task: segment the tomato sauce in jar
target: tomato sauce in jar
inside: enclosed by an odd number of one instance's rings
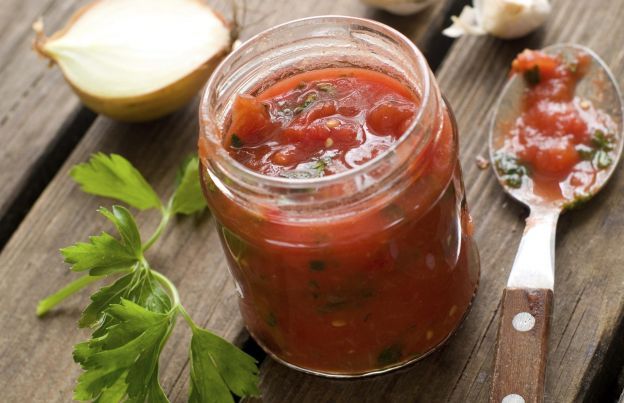
[[[591,101],[579,97],[575,94],[577,85],[585,76],[592,58],[582,53],[574,56],[550,55],[539,51],[525,50],[512,62],[512,74],[522,74],[527,86],[522,97],[521,109],[517,118],[508,124],[495,156],[495,167],[508,186],[533,192],[546,202],[564,200],[567,206],[571,206],[587,197],[600,178],[614,162],[616,143],[614,123],[607,113],[594,106]]]
[[[401,78],[376,69],[353,67],[327,67],[286,74],[262,82],[243,92],[233,93],[220,130],[200,136],[199,144],[204,192],[215,218],[229,267],[239,289],[241,314],[250,333],[269,354],[287,365],[316,374],[344,377],[376,373],[396,368],[423,357],[445,341],[459,325],[468,310],[477,287],[479,273],[478,258],[472,238],[472,224],[466,208],[457,156],[456,130],[452,116],[432,80],[424,91],[416,89]],[[240,173],[240,177],[228,174],[222,166]],[[427,68],[427,81],[434,78]]]
[[[294,178],[312,178],[345,171],[367,162],[386,151],[407,129],[417,109],[415,96],[397,81],[382,73],[356,68],[334,68],[301,73],[275,84],[257,96],[241,95],[236,98],[232,112],[232,123],[224,143],[234,158],[259,173]]]

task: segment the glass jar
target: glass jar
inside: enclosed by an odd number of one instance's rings
[[[457,133],[453,115],[441,96],[434,77],[420,51],[400,33],[375,21],[341,16],[323,16],[292,21],[259,34],[231,53],[212,75],[201,101],[199,142],[202,183],[207,201],[215,218],[223,249],[240,295],[240,310],[250,334],[273,358],[295,369],[333,377],[349,377],[380,373],[420,359],[440,346],[456,329],[467,312],[477,288],[479,275],[478,255],[472,239],[472,225],[466,207],[457,149]],[[233,100],[238,93],[256,95],[276,82],[300,72],[330,67],[359,67],[379,71],[399,80],[415,94],[420,106],[410,126],[389,151],[354,169],[325,177],[300,179],[265,176],[252,171],[232,158],[222,144],[222,135],[228,128]]]

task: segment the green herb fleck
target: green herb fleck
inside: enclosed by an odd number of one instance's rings
[[[591,147],[581,144],[580,144],[575,147],[577,152],[582,160],[584,160],[588,161],[593,159],[595,152],[595,150]]]
[[[586,194],[582,195],[578,195],[571,201],[563,205],[563,209],[568,210],[575,209],[583,205],[592,198],[592,194]]]
[[[302,112],[309,106],[318,100],[318,94],[315,92],[311,92],[305,97],[304,101],[293,109],[292,110],[288,108],[284,110],[284,115],[289,114],[296,115]]]
[[[266,323],[271,327],[276,327],[277,325],[277,319],[274,313],[270,311],[266,318]]]
[[[613,163],[613,159],[609,154],[615,147],[613,135],[605,133],[603,130],[597,129],[591,139],[592,147],[585,145],[579,145],[575,147],[581,159],[592,162],[598,169],[604,169],[608,167]]]
[[[600,149],[600,150],[609,151],[613,150],[614,146],[614,140],[612,135],[606,134],[603,130],[597,129],[594,133],[592,140],[593,145]]]
[[[328,156],[323,157],[304,164],[301,164],[299,169],[287,171],[281,171],[280,176],[293,179],[305,179],[316,178],[324,176],[325,171],[326,167],[332,162],[332,158]]]
[[[595,155],[593,161],[596,167],[600,169],[604,169],[608,167],[612,164],[613,161],[611,157],[606,151],[602,150],[598,150]]]
[[[325,170],[332,160],[330,157],[323,157],[314,162],[314,163],[311,168],[316,171],[320,175],[318,176],[323,176]]]
[[[315,271],[321,271],[325,270],[326,265],[324,261],[320,260],[312,260],[309,262],[309,266],[310,270]]]
[[[529,85],[533,86],[539,84],[541,80],[539,66],[536,65],[531,68],[525,71],[524,74],[524,78]]]
[[[401,359],[402,355],[402,347],[398,344],[393,344],[380,352],[377,358],[377,363],[381,366],[385,367],[397,363]]]
[[[326,299],[327,302],[322,306],[318,308],[318,312],[323,314],[333,312],[341,309],[349,305],[349,300],[347,297],[339,295],[328,295]]]
[[[301,107],[304,109],[306,108],[318,100],[318,96],[317,93],[313,92],[313,93],[308,94],[304,101],[300,106]]]
[[[231,146],[235,148],[239,148],[243,147],[244,144],[237,134],[232,134],[231,139]]]
[[[312,295],[314,299],[318,299],[320,296],[320,292],[319,294],[320,288],[320,286],[316,280],[310,280],[308,283],[309,288],[312,293]]]
[[[516,157],[502,153],[498,153],[495,157],[495,167],[501,178],[505,184],[513,188],[521,188],[522,183],[524,175],[528,175],[528,171],[526,167],[520,163]]]
[[[334,94],[336,90],[335,86],[333,84],[329,83],[319,83],[317,86],[318,89],[323,92],[330,94]]]

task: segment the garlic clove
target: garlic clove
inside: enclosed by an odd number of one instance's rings
[[[35,49],[60,67],[66,79],[87,106],[95,111],[116,119],[126,121],[141,121],[153,119],[167,114],[186,104],[201,88],[217,64],[229,51],[232,43],[231,26],[200,0],[97,0],[76,13],[70,20],[66,27],[48,38],[44,37],[42,24],[34,24],[37,34]]]
[[[436,0],[361,0],[361,2],[367,5],[385,10],[396,15],[408,15],[416,13],[426,8]]]
[[[511,39],[524,36],[532,32],[541,26],[545,22],[551,11],[550,3],[546,0],[485,0],[483,11],[483,27],[489,33],[497,37],[504,39]]]
[[[511,39],[524,36],[532,32],[544,24],[551,11],[549,0],[473,0],[474,7],[466,6],[462,11],[459,17],[451,16],[453,24],[444,30],[443,34],[450,37],[458,37],[465,34],[472,35],[482,35],[486,33],[504,39]]]
[[[487,33],[480,23],[478,14],[475,8],[469,6],[465,6],[459,16],[452,16],[451,19],[453,24],[441,32],[446,36],[453,38],[459,37],[465,34],[476,35],[483,35]]]

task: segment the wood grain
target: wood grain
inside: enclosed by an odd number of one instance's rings
[[[624,8],[619,1],[601,0],[589,3],[554,0],[552,14],[545,28],[524,39],[507,42],[488,37],[464,37],[455,43],[437,74],[442,90],[454,108],[460,131],[461,157],[469,204],[476,227],[476,239],[480,249],[482,272],[480,288],[472,310],[460,330],[441,351],[403,371],[374,378],[349,382],[337,382],[294,372],[272,361],[267,361],[262,367],[262,387],[265,402],[487,402],[489,395],[501,292],[508,276],[524,227],[525,209],[504,195],[491,170],[480,170],[474,161],[477,156],[487,156],[487,128],[491,109],[503,86],[513,57],[525,47],[540,47],[559,42],[576,42],[589,46],[605,59],[623,88],[624,84],[624,27],[620,22],[624,16]],[[623,363],[624,349],[622,339],[624,306],[623,235],[624,176],[620,168],[606,188],[582,209],[565,214],[560,218],[556,249],[556,300],[554,308],[546,373],[545,401],[554,403],[578,401],[597,402],[610,401],[616,394],[617,374]]]
[[[26,210],[24,192],[27,199],[36,197],[36,189],[44,187],[32,178],[45,177],[48,172],[36,172],[44,167],[41,160],[47,158],[64,135],[67,128],[68,118],[80,111],[80,102],[66,84],[58,69],[50,69],[47,62],[38,57],[30,48],[34,35],[30,25],[40,16],[44,18],[47,33],[51,33],[62,26],[67,18],[81,5],[86,4],[87,0],[72,1],[52,0],[4,0],[0,12],[0,117],[0,181],[2,188],[0,195],[0,244],[4,243]]]
[[[549,331],[552,313],[553,293],[550,289],[529,289],[507,288],[503,291],[501,311],[492,379],[492,388],[490,396],[490,403],[502,403],[504,398],[510,395],[517,395],[523,398],[526,403],[542,403],[544,399],[544,381],[548,344]],[[522,313],[531,315],[534,321],[528,329],[516,329],[513,322],[516,315]]]
[[[3,402],[69,402],[75,379],[80,371],[71,358],[72,345],[86,337],[86,332],[75,330],[79,311],[86,305],[88,292],[84,292],[66,302],[62,308],[40,320],[34,316],[37,300],[54,291],[75,277],[60,260],[58,249],[109,227],[95,211],[99,205],[111,205],[110,201],[85,195],[69,180],[67,173],[72,165],[86,160],[91,153],[99,151],[120,153],[132,161],[154,186],[159,194],[166,195],[171,191],[176,166],[189,153],[195,151],[197,131],[197,103],[169,117],[150,124],[120,124],[105,118],[98,118],[38,200],[0,255],[0,386]],[[167,275],[178,285],[184,304],[198,323],[239,344],[245,338],[234,292],[210,217],[180,219],[150,252],[148,257],[153,266]],[[389,21],[388,15],[375,12],[354,1],[319,0],[312,2],[297,2],[296,8],[290,1],[260,2],[247,2],[248,13],[242,37],[247,37],[264,28],[293,18],[329,13],[367,16]],[[172,401],[186,401],[188,390],[188,331],[180,321],[161,358],[161,381]],[[408,30],[417,40],[430,28],[427,22],[439,17],[445,8],[443,2],[427,14],[418,18]],[[158,217],[150,212],[137,216],[145,236],[157,226]],[[216,5],[228,16],[228,2]]]

